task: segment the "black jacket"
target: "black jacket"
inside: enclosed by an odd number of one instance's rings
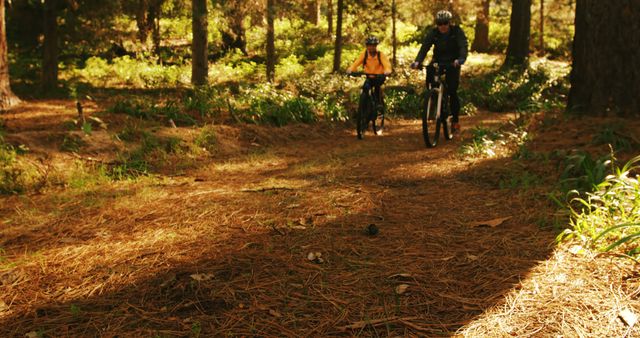
[[[450,63],[457,59],[459,60],[461,64],[465,62],[468,54],[468,41],[462,29],[458,26],[451,26],[449,32],[445,34],[441,33],[440,32],[437,27],[430,30],[423,40],[422,45],[415,61],[419,63],[423,62],[431,46],[434,46],[434,56],[432,61],[443,63]]]

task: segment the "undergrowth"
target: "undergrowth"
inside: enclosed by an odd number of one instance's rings
[[[460,96],[470,101],[473,105],[497,112],[515,111],[526,112],[558,110],[564,107],[569,85],[569,70],[568,66],[555,63],[549,63],[544,58],[524,68],[520,67],[504,68],[494,68],[486,72],[465,79],[460,91]]]
[[[593,191],[588,192],[572,191],[574,196],[566,206],[570,212],[570,228],[562,232],[558,237],[559,241],[574,239],[579,241],[584,246],[601,251],[614,251],[636,259],[640,253],[640,248],[637,241],[640,236],[640,185],[638,181],[638,171],[640,167],[640,155],[629,161],[621,167],[612,164],[611,174],[607,175],[599,184],[593,186]]]

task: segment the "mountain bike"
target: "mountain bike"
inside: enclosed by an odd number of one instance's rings
[[[422,127],[422,132],[425,144],[429,148],[437,146],[441,125],[445,140],[450,140],[453,138],[449,103],[449,99],[447,91],[446,78],[446,69],[453,66],[435,63],[430,65],[435,68],[434,79],[432,83],[427,80],[428,86],[424,93],[423,102],[423,106],[421,111]]]
[[[362,92],[360,96],[358,109],[356,115],[356,130],[358,139],[362,139],[365,131],[368,129],[369,122],[371,122],[374,134],[381,135],[384,127],[384,108],[376,94],[373,86],[367,90],[363,88]],[[371,74],[360,72],[353,72],[348,75],[355,76],[365,76],[369,78],[385,78],[385,75],[381,74]]]

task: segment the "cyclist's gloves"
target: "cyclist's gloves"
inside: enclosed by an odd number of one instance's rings
[[[419,65],[420,64],[416,61],[412,63],[411,62],[410,68],[415,69],[417,69]]]

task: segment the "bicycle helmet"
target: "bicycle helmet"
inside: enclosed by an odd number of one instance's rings
[[[378,45],[379,43],[379,39],[377,37],[373,36],[369,36],[366,40],[366,45]]]
[[[436,15],[436,24],[446,24],[450,22],[453,16],[452,17],[452,13],[446,10],[440,10],[442,11],[438,11]]]

